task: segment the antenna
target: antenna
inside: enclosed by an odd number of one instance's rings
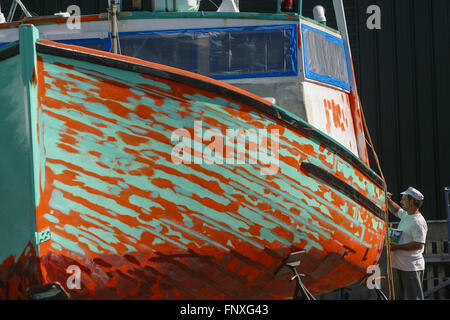
[[[32,17],[32,16],[28,11],[21,1],[22,0],[13,0],[13,3],[11,7],[8,15],[7,20],[8,23],[12,22],[17,6],[18,5],[20,6],[23,12],[28,18]]]
[[[223,0],[222,3],[218,9],[217,12],[239,12],[239,8],[236,4],[234,0]]]

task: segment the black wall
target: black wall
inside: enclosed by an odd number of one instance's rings
[[[361,99],[368,126],[390,190],[394,195],[394,200],[399,200],[399,193],[409,186],[414,186],[425,194],[425,203],[422,211],[427,220],[443,219],[446,217],[443,195],[443,188],[450,185],[450,24],[450,0],[344,0],[358,86]],[[40,15],[52,14],[58,11],[65,11],[70,4],[80,5],[83,14],[106,12],[107,0],[22,0],[28,9]],[[322,4],[327,10],[328,26],[336,27],[331,0],[303,0],[303,14],[311,18],[313,5]],[[381,8],[381,30],[369,30],[365,24],[369,16],[366,12],[367,7],[374,4]],[[258,0],[264,11],[272,11],[274,0]],[[214,10],[213,6],[207,0],[203,0],[201,6],[202,10]],[[240,0],[243,11],[257,0]],[[2,0],[2,9],[6,16],[11,1]],[[144,0],[144,9],[150,9],[150,1]],[[377,170],[372,157],[371,166]],[[220,5],[220,0],[213,1]]]
[[[412,185],[421,191],[426,198],[422,211],[427,220],[446,219],[443,192],[444,187],[450,186],[450,103],[447,95],[450,94],[450,1],[446,0],[344,0],[359,92],[368,125],[389,189],[394,195],[394,200],[400,201],[399,193]],[[312,7],[317,4],[322,4],[328,11],[329,26],[336,27],[331,1],[320,1],[304,0],[304,15],[312,17]],[[366,25],[369,16],[366,12],[369,5],[378,5],[381,10],[381,30],[369,30]],[[376,168],[373,156],[371,160],[372,168]]]

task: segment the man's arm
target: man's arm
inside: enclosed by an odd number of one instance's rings
[[[391,199],[392,194],[388,192],[387,194],[388,202],[388,207],[389,211],[397,217],[398,217],[398,212],[401,208],[400,206]]]
[[[398,250],[413,251],[420,250],[422,249],[424,245],[423,243],[415,242],[411,242],[409,243],[403,244],[399,244],[391,243],[391,250],[393,251]]]

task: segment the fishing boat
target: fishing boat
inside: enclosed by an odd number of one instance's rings
[[[177,11],[176,7],[142,11],[122,11],[113,0],[108,13],[76,17],[62,13],[48,18],[26,15],[22,20],[0,23],[0,129],[0,200],[0,299],[124,299],[283,299],[292,295],[294,289],[289,274],[279,274],[291,255],[302,251],[301,261],[295,264],[305,287],[316,296],[366,279],[368,266],[376,265],[383,249],[385,204],[382,179],[369,167],[368,157],[342,2],[333,0],[339,31],[326,26],[323,20],[305,18],[299,11],[282,12],[280,0],[275,13],[239,12],[236,2],[215,12]]]

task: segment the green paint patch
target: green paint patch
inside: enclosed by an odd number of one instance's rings
[[[129,198],[129,202],[132,204],[145,209],[149,209],[153,207],[157,207],[163,209],[165,209],[158,203],[154,202],[147,198],[145,198],[135,195],[131,195]]]
[[[59,235],[55,232],[52,232],[52,241],[54,241],[54,243],[67,250],[78,253],[84,255],[85,255],[85,253],[78,245],[78,243],[64,238]]]
[[[43,217],[47,220],[54,223],[59,223],[59,219],[55,217],[52,215],[48,214],[44,214]]]
[[[51,245],[55,250],[60,251],[62,251],[63,247],[62,249],[62,246],[54,242],[53,241]]]
[[[155,237],[153,243],[152,241],[152,245],[164,244],[165,242],[160,238]]]

